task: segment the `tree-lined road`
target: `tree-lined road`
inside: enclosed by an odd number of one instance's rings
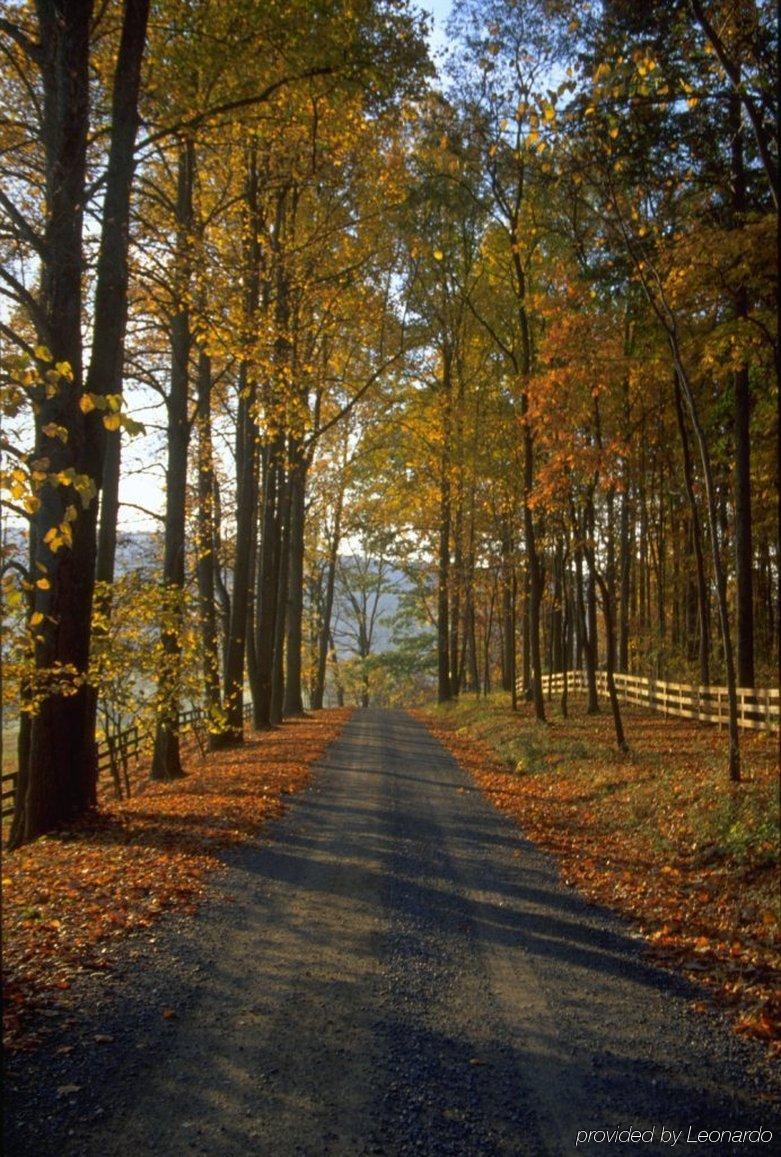
[[[675,1152],[727,1154],[731,1146],[685,1143],[688,1128],[773,1128],[772,1105],[742,1064],[760,1054],[713,1019],[689,1011],[686,987],[650,965],[626,926],[560,883],[554,865],[488,804],[437,741],[405,712],[358,711],[324,760],[313,788],[293,803],[268,845],[241,852],[192,930],[169,933],[168,955],[123,981],[123,1006],[103,1013],[116,1018],[113,1046],[73,1052],[55,1063],[42,1056],[11,1104],[10,1151],[16,1154],[132,1155],[201,1153],[276,1157],[374,1154],[531,1155],[671,1152],[661,1129],[684,1130]],[[646,1130],[646,1142],[636,1145],[575,1143],[582,1130]],[[81,1092],[56,1098],[51,1089],[71,1081]],[[747,1143],[733,1151],[768,1153],[773,1145]],[[173,1001],[176,1017],[160,1016],[164,1003]]]

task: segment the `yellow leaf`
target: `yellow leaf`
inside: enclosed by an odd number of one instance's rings
[[[31,616],[28,624],[32,627],[38,626],[39,624],[43,622],[44,617],[41,612],[34,612]]]
[[[434,258],[438,261],[442,261],[444,257],[444,253],[441,249],[437,249],[433,251]]]
[[[79,400],[79,407],[84,414],[88,413],[96,408],[95,403],[91,395],[87,393],[84,393]]]
[[[103,422],[106,429],[112,431],[119,429],[121,422],[120,414],[114,413],[112,414],[104,415]]]

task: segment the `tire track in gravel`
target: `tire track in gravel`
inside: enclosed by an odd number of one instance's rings
[[[660,1129],[771,1127],[780,1136],[769,1093],[773,1079],[760,1048],[734,1037],[720,1019],[689,1012],[687,985],[650,965],[625,924],[561,884],[554,864],[487,803],[437,740],[404,712],[368,710],[356,714],[322,761],[312,789],[295,799],[266,844],[237,852],[197,921],[172,921],[151,952],[121,978],[114,995],[91,1007],[86,993],[76,1034],[86,1043],[95,1030],[115,1036],[111,1049],[79,1048],[62,1056],[42,1051],[14,1066],[6,1129],[7,1153],[39,1157],[139,1157],[144,1154],[285,1157],[535,1155],[669,1152]],[[654,1129],[654,1141],[636,1147],[575,1144],[579,1129]],[[684,1152],[719,1157],[732,1148],[686,1143]],[[57,1087],[79,1084],[79,1094],[59,1098]],[[748,1144],[739,1153],[767,1153],[773,1146]],[[178,1009],[175,1020],[160,1017],[166,1003]]]

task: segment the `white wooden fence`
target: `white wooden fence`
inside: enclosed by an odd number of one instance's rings
[[[711,686],[699,687],[617,673],[613,676],[620,700],[630,703],[650,707],[665,714],[714,723],[722,727],[728,726],[728,700],[726,687]],[[751,729],[778,732],[781,718],[779,689],[738,688],[738,726]],[[563,689],[564,674],[542,675],[543,694],[560,695]],[[585,671],[566,672],[568,691],[585,691],[587,687]],[[605,671],[598,671],[596,675],[597,687],[600,694],[607,696],[607,677]],[[519,693],[523,690],[519,683]]]

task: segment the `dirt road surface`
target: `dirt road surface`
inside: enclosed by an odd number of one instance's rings
[[[292,1157],[431,1155],[706,1154],[710,1156],[781,1152],[778,1088],[758,1046],[733,1036],[718,1017],[691,1012],[687,985],[652,966],[628,926],[562,884],[554,865],[488,804],[437,741],[404,712],[370,710],[357,713],[322,762],[313,787],[296,800],[265,842],[235,855],[198,920],[170,920],[122,975],[107,978],[99,997],[85,997],[79,1023],[62,1036],[76,1047],[13,1059],[8,1085],[6,1152],[27,1157],[130,1157],[202,1154]],[[761,1130],[762,1141],[692,1141],[700,1130]]]

